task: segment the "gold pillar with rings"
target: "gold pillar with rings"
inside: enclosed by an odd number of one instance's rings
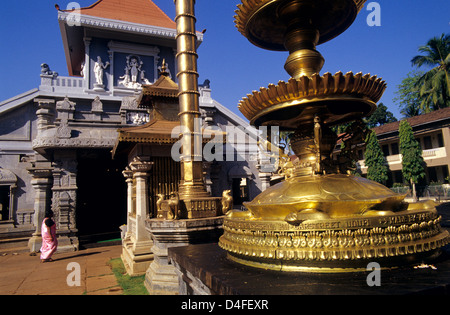
[[[182,147],[181,166],[181,182],[179,188],[180,199],[201,198],[210,197],[205,187],[203,177],[202,144],[199,104],[199,97],[197,63],[197,36],[195,28],[196,21],[194,9],[195,4],[195,0],[184,1],[174,0],[176,6],[177,42],[178,51],[177,56],[178,67],[179,71],[177,75],[179,83],[180,120],[181,126]]]

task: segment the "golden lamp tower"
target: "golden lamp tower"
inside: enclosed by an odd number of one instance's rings
[[[292,131],[291,145],[297,159],[293,161],[280,157],[280,164],[285,176],[284,181],[266,190],[246,205],[247,211],[230,211],[224,220],[224,234],[218,244],[227,251],[230,259],[249,266],[286,271],[335,272],[364,270],[369,262],[377,262],[383,267],[388,268],[421,261],[438,255],[441,247],[449,243],[449,233],[441,228],[439,216],[432,202],[406,203],[405,196],[396,194],[382,185],[364,178],[350,175],[354,150],[367,131],[361,119],[372,114],[386,87],[386,83],[376,76],[349,73],[319,74],[325,60],[315,47],[336,37],[353,23],[366,0],[242,0],[235,17],[238,30],[253,44],[267,50],[290,51],[285,68],[292,78],[253,92],[240,102],[239,109],[255,126],[279,126],[281,130]],[[350,124],[342,138],[343,145],[339,158],[333,158],[332,153],[339,138],[329,127],[344,123]]]
[[[178,54],[177,52],[179,91],[180,112],[179,114],[182,131],[183,150],[181,158],[181,169],[182,178],[179,190],[180,197],[183,199],[209,197],[203,182],[203,165],[201,149],[202,144],[201,133],[201,127],[196,125],[201,117],[199,109],[199,99],[197,61],[198,56],[196,51],[197,47],[195,24],[196,20],[194,13],[194,9],[195,1],[191,0],[189,1],[174,1],[176,6],[177,40]]]

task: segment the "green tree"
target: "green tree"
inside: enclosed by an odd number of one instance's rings
[[[443,34],[439,37],[435,37],[429,40],[425,46],[420,46],[418,50],[420,52],[424,55],[416,55],[411,61],[414,66],[421,67],[425,66],[433,68],[422,75],[416,84],[416,88],[418,89],[420,96],[424,97],[421,103],[421,108],[425,113],[450,106],[450,82],[449,78],[450,66],[450,34]]]
[[[421,105],[425,97],[421,96],[416,86],[418,81],[425,73],[421,71],[414,71],[409,73],[408,73],[406,78],[402,80],[401,84],[397,86],[397,91],[394,93],[397,95],[393,100],[399,107],[401,112],[403,116],[407,118],[415,116],[422,114]]]
[[[388,167],[384,156],[376,135],[374,131],[370,131],[368,135],[366,141],[365,160],[365,164],[368,168],[367,173],[367,178],[382,184],[385,184],[388,179]]]
[[[382,103],[381,103],[379,104],[378,104],[377,108],[371,116],[366,119],[365,118],[366,125],[367,123],[368,128],[372,128],[383,125],[387,123],[396,122],[397,120],[394,116],[392,112],[388,111],[387,107]]]
[[[411,125],[404,119],[400,124],[399,130],[400,144],[400,152],[402,155],[402,172],[403,176],[406,181],[410,182],[412,188],[413,194],[413,198],[417,200],[416,188],[415,186],[419,181],[419,180],[425,176],[424,163],[422,155],[422,151],[418,142],[414,137]]]

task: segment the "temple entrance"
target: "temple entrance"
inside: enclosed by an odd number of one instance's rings
[[[0,186],[0,221],[4,221],[9,220],[9,216],[10,190],[10,186]]]
[[[107,150],[91,150],[78,152],[78,165],[77,184],[78,188],[77,197],[77,206],[76,217],[80,246],[101,242],[120,239],[120,226],[126,224],[127,214],[127,204],[126,200],[127,192],[126,184],[122,172],[125,168],[126,162],[121,160],[112,160],[111,153]]]
[[[242,206],[243,203],[249,201],[249,196],[248,189],[247,178],[233,178],[232,181],[232,192],[234,204],[236,206]]]

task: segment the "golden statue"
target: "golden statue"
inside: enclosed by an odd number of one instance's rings
[[[180,200],[178,192],[173,192],[169,195],[172,197],[168,200],[168,208],[169,210],[168,215],[168,219],[171,220],[179,220],[180,218]]]
[[[223,191],[222,200],[222,213],[225,214],[233,208],[233,198],[231,194],[231,190],[225,190]]]
[[[449,233],[440,227],[440,218],[433,203],[427,202],[407,204],[404,195],[399,195],[382,185],[364,178],[350,175],[356,145],[367,132],[361,119],[372,114],[386,87],[386,83],[376,76],[349,73],[319,74],[325,61],[315,47],[336,37],[350,27],[366,0],[242,0],[236,12],[236,26],[241,33],[257,46],[271,50],[290,51],[284,68],[292,76],[287,83],[282,81],[248,95],[239,104],[240,111],[256,126],[279,126],[280,130],[293,131],[290,141],[292,149],[296,156],[294,162],[285,157],[280,157],[281,174],[285,175],[285,180],[263,192],[252,201],[244,204],[248,211],[229,211],[224,222],[224,234],[218,244],[228,252],[229,258],[240,263],[261,268],[288,271],[332,272],[365,270],[369,261],[376,261],[385,268],[416,262],[438,254],[440,248],[450,242]],[[338,159],[333,159],[332,154],[338,140],[337,135],[331,130],[332,126],[352,122],[342,138],[345,147]]]
[[[158,198],[156,203],[157,207],[157,217],[159,218],[163,218],[163,212],[162,205],[165,199],[165,195],[163,194],[157,194],[157,196]]]

